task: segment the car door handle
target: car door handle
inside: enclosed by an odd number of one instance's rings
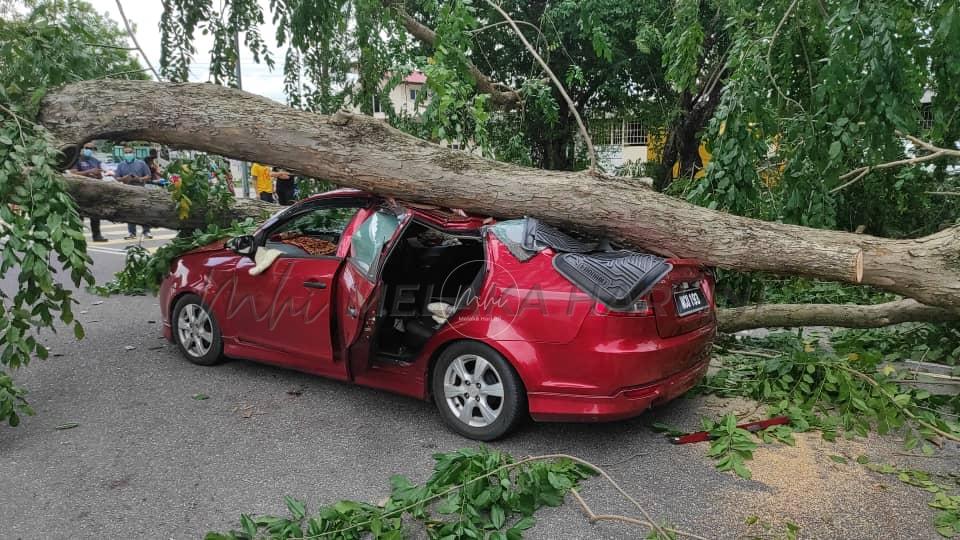
[[[303,284],[304,287],[318,289],[325,289],[328,285],[326,283],[317,281],[305,281]]]

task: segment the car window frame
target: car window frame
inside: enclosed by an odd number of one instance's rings
[[[353,249],[352,236],[362,224],[361,222],[352,232],[350,236],[350,250],[346,253],[345,258],[350,265],[355,268],[356,272],[372,284],[378,283],[381,271],[384,261],[388,258],[396,239],[400,237],[411,221],[412,213],[408,210],[397,207],[388,207],[382,206],[374,209],[369,215],[364,218],[364,222],[373,216],[378,212],[383,211],[388,213],[392,213],[398,218],[398,226],[391,236],[383,245],[374,264],[366,271],[355,261],[352,253]]]
[[[342,243],[352,235],[345,235],[346,231],[350,230],[352,224],[362,212],[375,204],[370,198],[362,197],[337,197],[339,198],[323,199],[304,205],[300,208],[295,206],[282,211],[276,215],[274,222],[261,229],[255,236],[255,242],[256,250],[265,247],[270,237],[277,230],[291,221],[311,212],[321,209],[355,208],[356,211],[345,226],[337,245],[339,253]],[[282,253],[278,258],[303,259],[333,259],[344,260],[347,256],[331,255],[319,255]]]

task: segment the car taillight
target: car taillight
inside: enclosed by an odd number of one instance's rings
[[[640,317],[653,316],[654,314],[652,299],[651,294],[638,300],[627,308],[620,310],[616,310],[609,308],[598,301],[595,306],[595,312],[599,315],[603,316],[636,317]]]

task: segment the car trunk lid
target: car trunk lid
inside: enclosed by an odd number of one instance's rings
[[[684,259],[668,259],[674,268],[655,285],[651,292],[651,299],[654,310],[658,333],[663,338],[671,337],[691,332],[715,322],[714,281],[712,274],[699,261]]]

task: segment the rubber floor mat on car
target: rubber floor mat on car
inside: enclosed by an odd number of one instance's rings
[[[522,243],[524,249],[536,252],[547,246],[557,251],[571,253],[585,253],[596,250],[598,246],[596,242],[586,242],[577,239],[561,231],[534,218],[527,217],[525,221]]]
[[[613,251],[586,254],[582,253],[563,253],[553,258],[554,268],[582,290],[611,309],[620,310],[630,308],[637,299],[649,292],[651,288],[672,270],[672,265],[662,258],[655,255],[638,253],[629,251]]]

